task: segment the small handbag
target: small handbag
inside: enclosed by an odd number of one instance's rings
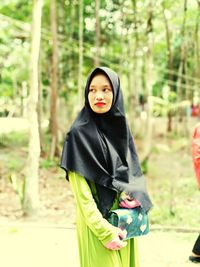
[[[146,212],[140,207],[138,207],[131,209],[121,208],[113,210],[111,210],[108,219],[109,222],[113,225],[127,231],[127,235],[125,239],[123,240],[126,240],[135,237],[145,235],[149,233],[149,225],[148,216]]]

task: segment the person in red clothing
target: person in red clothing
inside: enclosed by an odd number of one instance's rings
[[[192,155],[194,167],[196,177],[199,189],[200,189],[200,123],[198,123],[195,127],[193,135],[192,144]]]
[[[193,135],[192,144],[192,155],[194,167],[195,174],[197,181],[198,187],[200,190],[200,123],[198,123],[195,127]],[[189,260],[196,263],[200,263],[200,233],[193,247],[192,251],[192,255],[189,256]]]

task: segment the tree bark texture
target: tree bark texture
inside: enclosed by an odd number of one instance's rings
[[[172,84],[171,83],[172,79],[173,80],[171,71],[172,69],[173,58],[172,56],[171,39],[169,27],[168,22],[166,15],[165,4],[165,0],[162,5],[162,9],[163,13],[164,22],[166,34],[167,53],[167,69],[168,67],[167,75],[169,91],[170,94]],[[167,126],[167,132],[171,132],[172,130],[172,112],[173,111],[169,110],[167,112],[167,119],[168,117]]]
[[[142,161],[149,158],[150,153],[151,153],[153,137],[152,138],[153,133],[153,129],[152,114],[153,104],[151,100],[152,93],[153,75],[153,53],[152,55],[153,47],[153,15],[152,4],[152,0],[149,0],[148,4],[147,23],[146,31],[147,39],[147,50],[145,58],[145,79],[147,103],[146,110],[146,116],[144,124],[145,124],[145,131],[143,137],[143,145],[141,155],[140,157]]]
[[[51,101],[50,122],[51,142],[51,147],[50,156],[51,160],[54,156],[59,155],[58,144],[58,132],[57,111],[57,100],[58,80],[58,50],[57,29],[57,13],[56,2],[55,0],[51,0],[51,8],[50,6],[51,12],[51,23],[52,43],[52,59],[51,80]]]
[[[171,43],[171,36],[169,27],[167,18],[166,16],[165,3],[164,1],[162,6],[163,8],[162,12],[163,10],[163,15],[165,28],[166,36],[167,52],[167,63],[168,73],[167,71],[168,75],[167,76],[169,81],[172,81],[173,79],[172,80],[172,75],[171,70],[173,69],[172,65],[173,61],[173,57]],[[169,82],[168,83],[169,88],[171,88],[171,86],[170,82]]]
[[[187,77],[187,68],[186,70],[187,64],[187,47],[186,43],[185,30],[187,14],[187,0],[184,0],[183,17],[183,19],[181,31],[181,36],[182,42],[181,40],[180,55],[180,60],[178,72],[177,85],[177,100],[178,104],[180,102],[187,97],[188,97],[188,89],[187,82],[188,84]],[[178,115],[179,117],[179,122],[183,122],[183,127],[182,132],[189,133],[189,132],[187,121],[187,117],[183,115],[183,110],[179,109]],[[185,86],[185,90],[184,88]]]
[[[40,49],[41,29],[42,3],[42,0],[34,0],[33,12],[32,35],[31,51],[30,68],[30,85],[29,108],[29,121],[30,125],[29,138],[29,147],[27,167],[27,171],[25,183],[23,206],[24,213],[27,215],[32,215],[38,212],[39,204],[38,179],[40,151],[39,127],[38,122],[38,92],[39,88],[38,81],[38,76],[39,54]]]
[[[185,71],[186,57],[186,50],[185,33],[186,16],[187,10],[187,0],[184,0],[184,10],[182,26],[181,33],[181,38],[182,40],[180,50],[180,57],[179,70],[179,74],[177,82],[178,87],[177,88],[177,94],[179,98],[179,102],[180,101],[183,99],[184,95],[183,88],[182,89],[181,85],[183,81],[183,76],[181,75],[186,75]]]

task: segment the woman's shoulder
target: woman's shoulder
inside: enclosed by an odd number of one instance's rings
[[[73,137],[75,137],[80,136],[81,130],[82,132],[83,128],[84,130],[87,124],[87,122],[76,122],[78,123],[74,123],[71,127],[67,135]]]

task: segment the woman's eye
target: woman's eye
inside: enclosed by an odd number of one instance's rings
[[[91,88],[90,87],[89,92],[90,92],[94,93],[95,91],[95,89]]]
[[[106,92],[106,93],[111,91],[111,89],[109,88],[104,88],[104,90],[102,91]]]

